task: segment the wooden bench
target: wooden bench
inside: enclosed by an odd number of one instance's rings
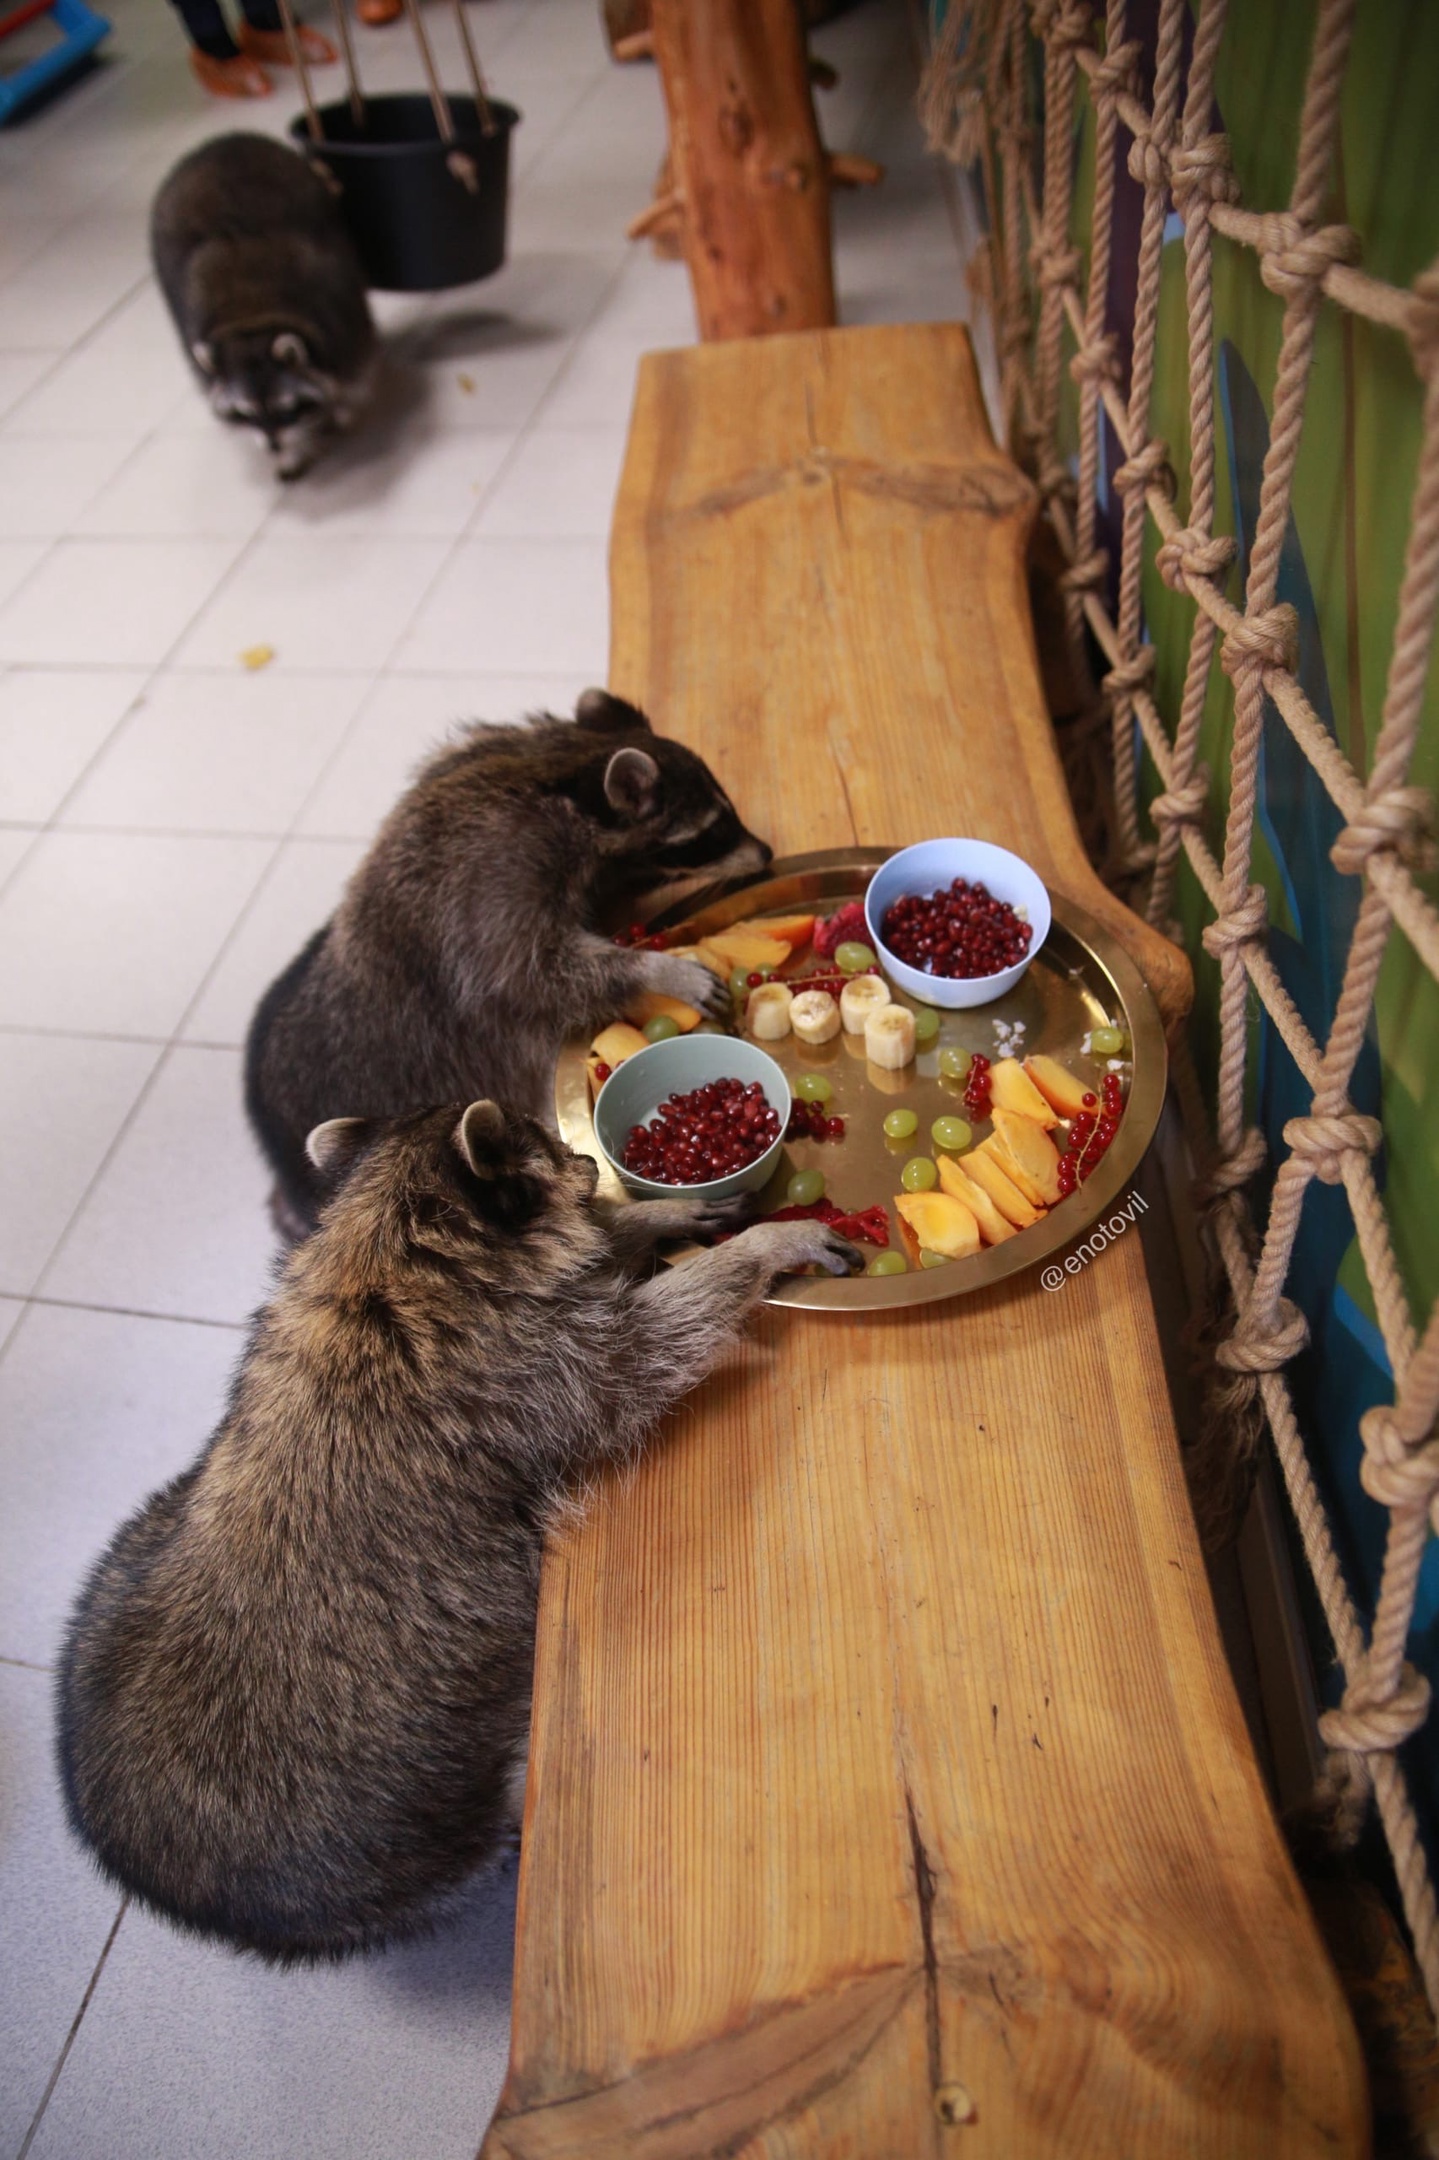
[[[1273,1821],[1223,1656],[1183,1485],[1138,1237],[1122,1240],[1053,1296],[1030,1275],[988,1294],[863,1323],[767,1309],[747,1350],[675,1418],[644,1468],[551,1546],[543,1580],[509,2073],[485,2160],[672,2160],[701,2154],[877,2160],[1363,2154],[1368,2143],[1364,2074],[1348,2016]],[[746,821],[784,851],[970,831],[1011,845],[1127,943],[1173,1021],[1188,1002],[1185,963],[1100,888],[1080,850],[1039,689],[1023,576],[1032,491],[989,438],[966,333],[948,325],[812,333],[655,355],[643,362],[614,528],[612,684],[715,763]]]

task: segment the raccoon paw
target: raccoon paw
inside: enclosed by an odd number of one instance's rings
[[[729,1025],[733,1017],[733,1001],[727,984],[699,961],[684,956],[656,952],[645,955],[644,986],[665,995],[672,996],[700,1011],[705,1017]]]
[[[756,1227],[749,1235],[765,1238],[774,1274],[794,1272],[807,1265],[817,1264],[834,1276],[843,1276],[861,1271],[865,1264],[865,1256],[857,1246],[820,1222],[804,1220]]]
[[[694,1237],[712,1239],[736,1233],[752,1220],[756,1206],[756,1196],[750,1193],[741,1193],[732,1196],[690,1203],[688,1233]]]

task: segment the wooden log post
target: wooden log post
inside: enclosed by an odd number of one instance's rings
[[[831,326],[836,322],[829,212],[829,174],[813,108],[802,26],[794,0],[653,0],[653,39],[668,112],[675,183],[684,206],[685,249],[701,338],[709,340]]]

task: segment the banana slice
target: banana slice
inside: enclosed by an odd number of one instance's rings
[[[830,993],[822,991],[804,991],[794,996],[790,1009],[790,1023],[796,1037],[804,1043],[816,1045],[829,1041],[840,1031],[841,1021],[839,1005]]]
[[[889,1071],[903,1070],[914,1059],[916,1035],[914,1015],[908,1008],[891,1002],[872,1009],[864,1022],[864,1040],[867,1059],[876,1066]]]
[[[868,1017],[874,1010],[891,1002],[889,987],[880,977],[873,975],[859,975],[847,982],[842,989],[840,1004],[844,1030],[851,1035],[863,1035]]]
[[[765,982],[750,991],[747,1003],[746,1018],[749,1031],[756,1040],[780,1040],[791,1031],[793,995],[788,986],[780,982]]]

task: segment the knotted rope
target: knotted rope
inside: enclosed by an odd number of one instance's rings
[[[1381,962],[1396,930],[1439,977],[1439,913],[1414,879],[1433,860],[1431,800],[1409,777],[1439,610],[1439,261],[1401,292],[1362,271],[1360,236],[1325,217],[1356,0],[1318,0],[1289,202],[1257,212],[1243,209],[1226,137],[1211,126],[1229,0],[1200,0],[1180,102],[1188,0],[1161,0],[1153,81],[1146,100],[1139,46],[1126,36],[1126,0],[1106,0],[1102,35],[1089,1],[953,0],[945,30],[987,95],[972,106],[994,218],[1003,402],[1012,441],[1024,441],[1069,567],[1060,581],[1074,638],[1087,624],[1107,656],[1119,872],[1143,863],[1133,742],[1136,721],[1160,771],[1148,919],[1167,926],[1182,856],[1215,913],[1200,940],[1221,971],[1217,1112],[1209,1173],[1199,1186],[1233,1299],[1233,1320],[1214,1352],[1237,1482],[1261,1401],[1346,1682],[1342,1704],[1321,1719],[1336,1825],[1352,1835],[1371,1796],[1379,1807],[1431,2001],[1439,2008],[1439,1919],[1396,1749],[1425,1721],[1430,1690],[1402,1657],[1430,1518],[1439,1524],[1439,1306],[1417,1340],[1375,1176],[1381,1128],[1348,1100]],[[1424,399],[1423,434],[1383,712],[1366,776],[1357,775],[1297,681],[1298,621],[1276,592],[1320,308],[1331,301],[1406,339]],[[1308,1339],[1303,1317],[1284,1293],[1304,1195],[1312,1179],[1345,1191],[1396,1381],[1395,1398],[1360,1419],[1364,1490],[1391,1513],[1384,1571],[1368,1640],[1353,1607],[1298,1428],[1283,1367]],[[1341,813],[1333,869],[1361,882],[1360,908],[1327,1041],[1313,1040],[1267,954],[1267,900],[1252,871],[1260,735],[1266,711],[1284,723]],[[1213,235],[1256,251],[1262,282],[1284,305],[1270,431],[1241,604],[1232,589],[1236,542],[1214,531],[1216,450]],[[1150,417],[1164,224],[1171,200],[1182,224],[1189,363],[1188,504],[1179,515],[1166,446],[1152,435]],[[1313,1091],[1310,1109],[1287,1122],[1262,1239],[1250,1219],[1245,1189],[1267,1159],[1263,1136],[1245,1121],[1252,985]],[[1143,635],[1142,574],[1150,521],[1163,584],[1196,603],[1173,734],[1155,698],[1157,652]],[[1124,170],[1143,192],[1128,396],[1110,307],[1116,174]],[[1216,646],[1235,704],[1222,852],[1210,845],[1220,820],[1198,752]],[[1086,258],[1074,244],[1072,118],[1080,75],[1094,107],[1094,179]],[[1101,423],[1120,447],[1121,543],[1113,566],[1097,532]],[[1077,487],[1056,441],[1065,326],[1080,401]],[[1038,194],[1033,188],[1027,22],[1043,45],[1043,159]]]

